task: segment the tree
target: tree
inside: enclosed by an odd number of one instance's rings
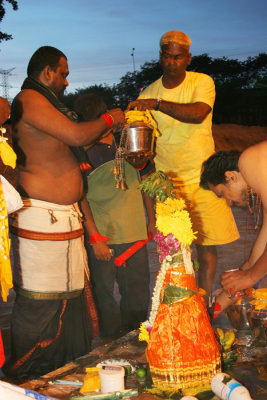
[[[76,89],[75,93],[71,93],[64,96],[64,102],[70,109],[73,108],[74,103],[77,97],[81,95],[88,94],[94,94],[102,98],[106,104],[108,108],[113,108],[117,106],[116,101],[116,91],[114,88],[107,85],[94,85],[89,87],[80,89]]]
[[[4,5],[3,6],[4,1],[6,1],[12,5],[13,10],[17,10],[18,8],[18,6],[17,1],[14,0],[0,0],[0,22],[1,22],[5,14],[5,10]],[[5,33],[4,33],[0,31],[0,42],[5,40],[6,41],[12,39],[12,35]]]

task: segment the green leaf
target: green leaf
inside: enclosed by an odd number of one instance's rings
[[[169,285],[171,286],[167,286],[164,290],[163,303],[168,304],[172,304],[179,300],[183,299],[184,298],[190,297],[196,294],[196,292],[192,291],[192,290],[180,287]]]

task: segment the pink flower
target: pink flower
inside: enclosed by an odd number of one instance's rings
[[[156,234],[153,239],[157,242],[160,262],[161,262],[169,255],[171,256],[177,252],[180,248],[180,243],[176,237],[172,234],[171,233],[166,236],[165,236],[159,231],[158,230]]]

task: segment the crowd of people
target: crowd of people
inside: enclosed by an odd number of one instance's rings
[[[191,61],[190,38],[181,31],[169,31],[162,36],[160,42],[160,61],[163,74],[128,105],[127,109],[150,110],[161,136],[157,138],[155,159],[139,171],[124,159],[124,170],[128,190],[115,189],[114,174],[114,162],[117,148],[116,135],[125,122],[125,113],[119,108],[109,109],[102,99],[91,94],[78,97],[73,110],[69,110],[62,100],[69,72],[67,56],[52,46],[41,47],[31,57],[21,92],[15,98],[11,107],[13,146],[17,156],[17,189],[23,200],[23,207],[10,216],[10,228],[12,247],[13,279],[16,296],[11,323],[11,356],[4,366],[5,375],[19,377],[43,375],[90,351],[92,338],[97,334],[93,313],[85,293],[85,284],[89,276],[98,318],[101,337],[113,337],[137,328],[146,318],[149,306],[149,270],[147,250],[145,246],[127,260],[125,267],[116,267],[113,260],[136,242],[156,233],[153,200],[142,194],[138,188],[140,181],[156,170],[164,171],[172,178],[177,196],[184,198],[197,236],[195,243],[199,262],[198,285],[206,291],[206,305],[212,291],[217,259],[216,246],[237,240],[239,236],[230,206],[234,203],[243,206],[248,204],[247,188],[261,196],[264,212],[263,225],[248,262],[238,271],[221,278],[225,296],[229,287],[234,291],[255,285],[266,273],[267,236],[266,219],[267,195],[265,191],[267,142],[250,148],[241,154],[223,153],[216,154],[212,134],[212,112],[215,99],[215,87],[212,78],[205,74],[187,71]],[[8,117],[6,101],[1,99],[0,106],[1,124]],[[119,306],[112,295],[117,281],[121,297]],[[222,309],[224,300],[217,299],[215,313]],[[252,167],[257,163],[257,171]]]

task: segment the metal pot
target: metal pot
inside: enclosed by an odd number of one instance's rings
[[[155,154],[154,154],[153,150],[154,146],[154,137],[152,128],[141,121],[135,121],[128,125],[123,129],[120,143],[120,147],[123,149],[123,153],[126,160],[132,165],[136,168],[141,169],[143,168],[148,160],[153,158]]]
[[[123,137],[122,138],[122,147],[124,148],[125,154],[130,153],[140,153],[138,152],[145,153],[152,152],[153,150],[154,138],[153,133],[153,129],[141,121],[137,121],[125,127],[122,132]]]
[[[255,310],[253,306],[247,313],[250,326],[253,331],[254,334],[257,341],[261,344],[265,346],[267,346],[267,311],[266,309],[260,310]]]
[[[252,308],[251,307],[251,306],[247,300],[243,299],[242,300],[240,304],[238,303],[240,302],[234,303],[228,306],[227,311],[228,318],[230,319],[231,323],[235,329],[240,330],[250,330],[250,326],[247,314],[248,309]]]

